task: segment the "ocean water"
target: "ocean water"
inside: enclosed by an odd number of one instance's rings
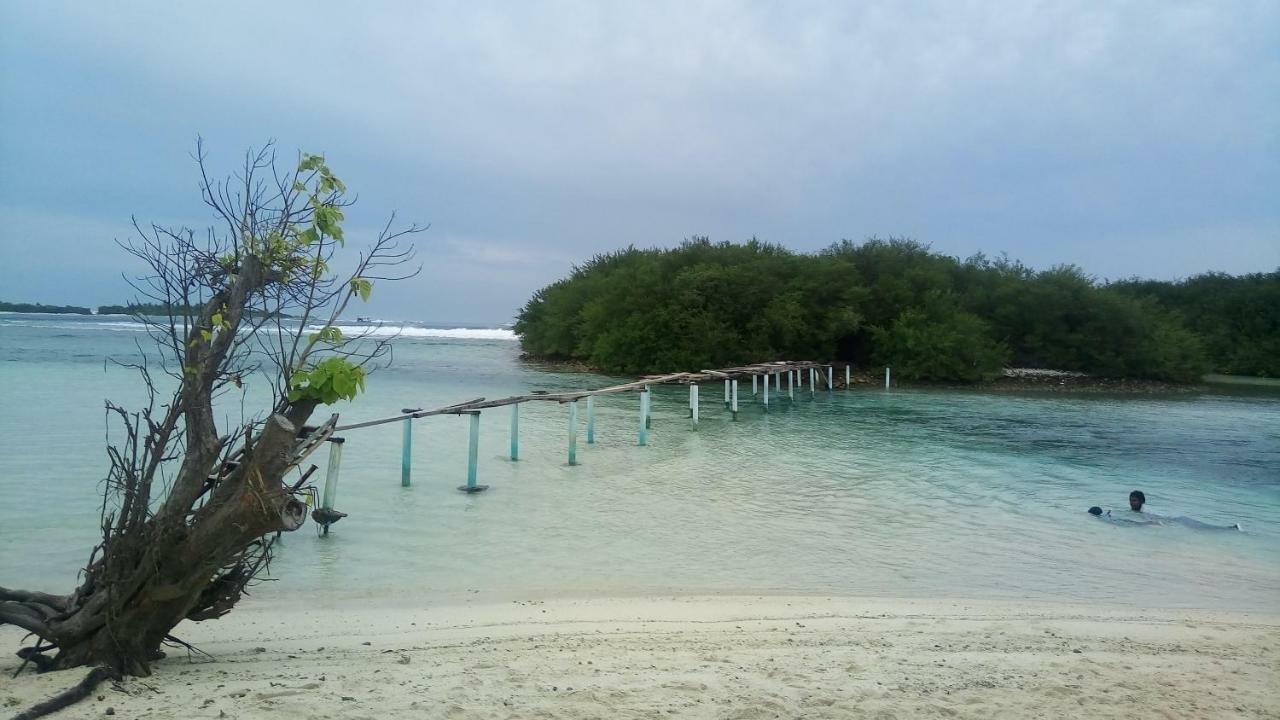
[[[1126,397],[987,394],[977,392],[864,389],[773,397],[769,413],[753,402],[746,382],[738,421],[729,420],[718,384],[702,387],[702,424],[692,430],[684,387],[657,388],[649,446],[637,447],[638,398],[630,394],[598,399],[596,445],[579,433],[578,467],[567,466],[567,407],[535,402],[521,407],[521,460],[507,460],[510,409],[486,410],[481,423],[479,482],[493,486],[477,496],[459,493],[466,474],[467,419],[451,416],[415,422],[412,488],[400,487],[400,423],[348,432],[335,507],[350,514],[322,538],[310,523],[284,539],[269,581],[254,590],[259,602],[305,596],[323,604],[365,598],[537,597],[607,593],[772,593],[1047,600],[1137,606],[1280,611],[1280,394],[1227,389],[1194,395]],[[98,490],[106,468],[104,398],[136,403],[142,397],[134,373],[107,361],[135,354],[146,336],[129,318],[0,314],[0,585],[68,592],[97,537]],[[394,365],[371,376],[365,396],[334,408],[347,423],[391,415],[403,407],[434,407],[479,397],[601,386],[617,379],[551,370],[519,361],[519,347],[508,330],[415,323],[394,340]],[[1084,510],[1096,504],[1127,514],[1127,494],[1134,488],[1145,490],[1151,512],[1217,523],[1242,523],[1246,532],[1208,532],[1180,526],[1126,527],[1093,519]],[[251,379],[243,395],[221,398],[219,417],[233,422],[256,408],[264,383]],[[313,456],[322,483],[326,450]]]

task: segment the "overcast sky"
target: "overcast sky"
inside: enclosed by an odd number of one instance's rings
[[[910,236],[952,255],[1006,252],[1036,267],[1075,262],[1099,277],[1178,277],[1203,271],[1266,272],[1280,267],[1280,2],[999,3],[834,2],[339,3],[243,2],[72,3],[0,0],[0,300],[97,305],[130,297],[120,274],[138,271],[112,242],[129,234],[129,217],[202,227],[209,224],[190,156],[197,134],[205,137],[214,167],[229,172],[247,147],[274,138],[283,150],[321,152],[361,200],[348,214],[348,239],[357,241],[395,209],[404,220],[432,224],[419,241],[424,274],[397,287],[379,287],[369,312],[383,317],[478,322],[508,320],[534,290],[566,273],[573,263],[625,245],[672,245],[693,234],[737,242],[755,236],[805,251],[874,235]]]

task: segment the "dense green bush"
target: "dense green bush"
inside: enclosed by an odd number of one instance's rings
[[[580,360],[606,371],[631,373],[699,369],[775,359],[832,359],[893,365],[896,377],[941,380],[977,380],[994,376],[1006,365],[1078,370],[1105,376],[1192,380],[1210,369],[1276,375],[1279,299],[1277,273],[1236,278],[1211,274],[1179,283],[1133,281],[1102,286],[1074,265],[1036,271],[1010,259],[976,256],[963,261],[930,251],[926,245],[899,239],[838,243],[817,254],[803,254],[754,240],[744,244],[716,243],[697,237],[673,249],[627,249],[593,258],[559,281],[538,291],[522,310],[515,325],[526,351],[538,357]]]

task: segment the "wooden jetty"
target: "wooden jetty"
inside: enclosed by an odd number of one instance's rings
[[[644,376],[635,381],[591,390],[577,390],[552,393],[540,392],[495,399],[479,398],[434,409],[404,408],[399,415],[343,425],[329,424],[333,431],[323,439],[331,443],[328,469],[319,510],[313,514],[327,535],[330,524],[344,515],[333,510],[339,475],[343,439],[337,433],[399,422],[403,423],[401,482],[406,488],[411,485],[412,420],[442,415],[469,416],[469,439],[466,484],[459,486],[460,492],[477,493],[489,487],[477,483],[479,424],[482,410],[510,406],[510,460],[519,461],[519,406],[531,402],[554,402],[567,405],[569,413],[568,465],[577,465],[578,401],[586,399],[586,443],[595,443],[595,397],[606,395],[634,392],[639,394],[638,446],[647,446],[650,427],[651,385],[686,385],[689,389],[689,417],[695,429],[700,419],[700,387],[712,383],[723,383],[723,403],[736,421],[740,410],[739,381],[750,377],[752,392],[765,412],[769,410],[772,387],[773,397],[781,401],[784,392],[782,378],[786,378],[785,396],[793,402],[797,391],[803,392],[807,375],[810,398],[814,396],[820,383],[828,390],[834,389],[834,368],[843,366],[846,389],[850,384],[851,365],[843,363],[822,363],[810,361],[776,361],[727,368]],[[886,367],[886,388],[889,382],[889,371]]]

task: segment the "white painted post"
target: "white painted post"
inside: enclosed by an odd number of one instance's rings
[[[788,386],[788,393],[790,401],[794,401],[794,380],[795,370],[787,370]]]
[[[885,369],[885,389],[889,389],[891,380],[891,371],[890,367],[886,366]]]
[[[693,427],[696,428],[699,422],[699,387],[696,383],[690,385],[691,401],[691,415]]]
[[[575,400],[568,403],[569,407],[568,420],[568,463],[571,467],[576,465],[578,410],[577,401]]]
[[[730,403],[730,380],[726,378],[724,381],[724,403],[727,407]]]
[[[827,387],[828,391],[833,390],[833,367],[828,365],[826,375]]]
[[[809,386],[812,397],[816,391],[816,372],[815,368],[811,367],[809,369]]]
[[[738,381],[735,377],[731,382],[732,391],[731,396],[731,405],[732,419],[736,421],[738,410]]]
[[[344,438],[330,438],[328,465],[325,483],[322,496],[321,507],[326,510],[333,509],[339,477]]]
[[[519,403],[516,403],[511,406],[510,437],[510,461],[519,461]]]
[[[845,369],[845,390],[849,389],[851,385],[851,366],[848,364],[846,364]]]
[[[587,401],[587,435],[586,440],[588,444],[594,444],[595,440],[595,407],[594,396],[588,396]]]
[[[766,413],[769,405],[769,388],[770,384],[768,375],[764,375],[763,392],[763,406]]]
[[[638,442],[638,446],[646,446],[648,437],[648,413],[649,391],[647,388],[640,392],[640,412]]]
[[[752,381],[752,395],[754,396],[758,394],[757,383],[757,376],[753,374],[751,377]]]

